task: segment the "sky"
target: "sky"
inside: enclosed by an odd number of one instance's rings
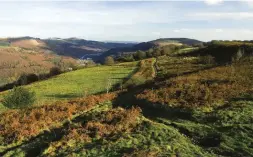
[[[77,2],[71,1],[35,1],[31,2],[19,1],[7,1],[9,2],[0,1],[0,37],[14,37],[29,36],[41,38],[47,38],[54,37],[67,38],[72,37],[83,38],[88,40],[111,41],[137,41],[137,42],[153,40],[159,38],[166,38],[179,37],[192,38],[204,41],[217,40],[253,40],[253,1],[242,0],[238,1],[211,0],[187,1],[132,1],[81,1]]]

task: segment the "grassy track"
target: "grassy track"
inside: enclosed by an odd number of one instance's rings
[[[30,89],[36,93],[37,100],[37,104],[44,104],[48,102],[52,103],[55,101],[69,99],[83,96],[102,92],[106,91],[107,87],[108,86],[112,87],[116,84],[121,82],[124,78],[129,77],[136,67],[137,62],[133,62],[129,63],[125,63],[119,64],[112,66],[101,66],[83,69],[75,71],[62,74],[54,78],[44,81],[34,83],[25,87]],[[0,103],[0,105],[0,111],[4,109]]]
[[[128,82],[125,82],[124,86],[134,86],[143,84],[148,81],[152,80],[156,75],[156,72],[154,66],[156,60],[155,58],[151,58],[149,59],[141,60],[139,64],[139,68],[137,72],[128,80],[126,81]]]

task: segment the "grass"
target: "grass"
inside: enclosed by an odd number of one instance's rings
[[[152,59],[141,60],[139,63],[139,68],[137,72],[128,80],[124,83],[124,86],[128,87],[132,86],[136,86],[139,85],[144,84],[148,81],[152,81],[156,74],[154,67],[155,61],[156,61],[155,58],[150,58]]]
[[[133,73],[136,68],[137,62],[130,63],[124,63],[118,64],[111,66],[100,66],[88,68],[62,74],[50,79],[43,81],[38,82],[25,86],[27,88],[35,92],[37,100],[37,104],[41,104],[50,103],[60,100],[64,100],[74,98],[86,96],[92,94],[100,93],[106,91],[108,87],[111,88],[115,85],[119,83],[123,82],[124,79],[128,77]],[[2,105],[0,105],[0,108],[2,108]]]
[[[1,41],[0,41],[0,47],[3,47],[11,45],[7,42]]]
[[[205,68],[210,67],[210,65],[202,64],[199,63],[199,58],[197,57],[178,57],[160,56],[162,57],[158,57],[157,61],[158,73],[159,74],[157,74],[159,78],[168,78],[174,76],[182,75],[183,74],[201,70]]]
[[[173,55],[179,55],[186,54],[195,50],[198,50],[200,48],[191,47],[189,48],[187,48],[181,49],[175,52]]]

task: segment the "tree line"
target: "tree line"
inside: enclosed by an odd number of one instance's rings
[[[115,57],[111,56],[107,56],[104,61],[105,66],[106,65],[111,65],[115,63],[113,62],[130,62],[137,61],[148,58],[157,57],[165,55],[168,55],[174,52],[180,50],[178,49],[187,48],[191,46],[183,45],[180,46],[176,45],[166,45],[168,46],[159,47],[161,46],[156,46],[146,51],[143,51],[139,50],[135,52],[131,53],[123,54],[119,56]]]

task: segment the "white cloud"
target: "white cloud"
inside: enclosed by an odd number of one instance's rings
[[[215,32],[219,33],[223,32],[223,29],[215,29]]]
[[[38,6],[18,7],[11,9],[4,7],[0,7],[0,23],[5,22],[28,23],[44,23],[59,24],[68,23],[88,25],[129,25],[147,23],[164,23],[166,18],[166,23],[171,20],[167,18],[169,10],[174,10],[168,5],[163,7],[163,5],[158,3],[153,5],[145,6],[131,7],[106,7],[100,4],[100,5],[92,3],[84,3],[83,8],[79,9],[68,7],[63,8],[52,5],[42,6],[44,7]],[[155,13],[151,11],[151,10],[155,10]]]
[[[251,0],[240,0],[245,3],[250,7],[253,8],[253,1]]]
[[[205,0],[205,3],[209,5],[215,5],[220,4],[224,1],[222,0]]]
[[[186,28],[182,28],[180,29],[175,29],[172,31],[178,33],[187,32],[191,32],[193,30],[191,29]]]
[[[199,12],[197,13],[193,13],[188,15],[188,16],[198,19],[215,19],[213,20],[218,19],[232,19],[236,20],[245,19],[253,19],[253,12]]]
[[[253,29],[232,29],[228,28],[210,29],[201,28],[198,28],[194,29],[189,29],[189,30],[184,32],[182,31],[179,32],[181,33],[175,32],[173,29],[171,33],[164,33],[164,35],[169,35],[166,37],[184,37],[193,38],[205,41],[216,40],[214,39],[221,40],[252,40],[253,30]]]

